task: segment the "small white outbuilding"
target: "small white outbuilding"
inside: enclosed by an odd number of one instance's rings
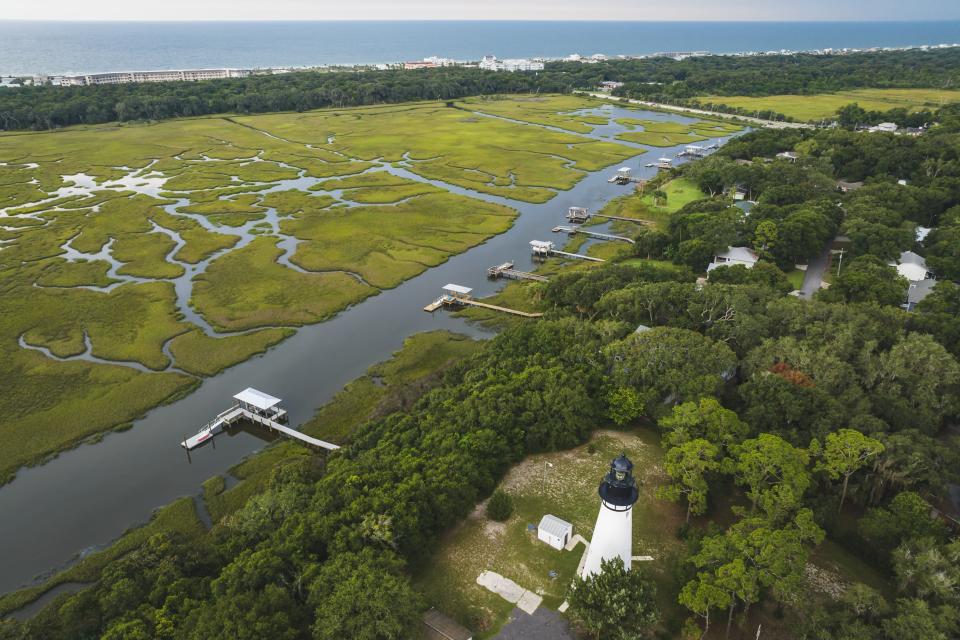
[[[573,536],[573,526],[574,525],[550,514],[543,516],[538,526],[537,535],[539,539],[555,549],[562,550],[567,544]]]

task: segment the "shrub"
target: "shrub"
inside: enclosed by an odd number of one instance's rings
[[[513,512],[513,505],[512,500],[508,494],[498,489],[493,494],[488,502],[486,509],[487,516],[494,520],[502,522],[508,520]]]

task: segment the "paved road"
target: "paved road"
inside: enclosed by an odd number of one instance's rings
[[[612,96],[608,94],[582,91],[575,92],[593,97],[654,108],[662,110],[671,111],[715,118],[734,119],[747,122],[754,125],[779,129],[816,129],[815,125],[803,123],[774,121],[752,117],[678,106],[633,99],[629,99]]]
[[[504,626],[494,640],[577,640],[563,616],[556,611],[540,606],[532,616],[516,607],[511,613],[509,622]]]
[[[831,241],[821,254],[809,262],[802,285],[800,297],[804,299],[810,300],[816,292],[820,289],[823,278],[830,261]]]

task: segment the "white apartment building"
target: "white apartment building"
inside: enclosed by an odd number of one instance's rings
[[[522,59],[506,59],[501,61],[491,54],[483,58],[478,65],[480,69],[495,71],[506,71],[510,72],[521,71],[540,71],[544,69],[544,62],[540,60]]]
[[[112,72],[55,78],[54,83],[60,86],[72,86],[135,83],[183,81],[197,81],[244,77],[251,75],[251,71],[243,69],[198,69],[194,70],[169,70],[125,72]]]

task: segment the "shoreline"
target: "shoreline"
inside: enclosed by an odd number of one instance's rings
[[[295,63],[286,62],[247,64],[214,62],[193,66],[150,64],[133,68],[120,66],[52,71],[47,70],[11,71],[0,68],[0,78],[79,77],[90,75],[225,70],[242,71],[263,75],[302,72],[330,73],[402,70],[405,61],[426,61],[425,53],[412,53],[403,57],[366,60],[335,60]],[[894,45],[834,46],[770,49],[760,47],[741,49],[711,48],[676,49],[669,51],[599,53],[597,61],[640,60],[667,57],[746,57],[820,55],[824,56],[953,48],[960,47],[960,40]],[[228,21],[212,20],[182,21],[112,21],[0,20],[0,25],[106,25],[231,26],[314,25],[358,26],[396,24],[392,22],[343,20],[294,20]],[[792,25],[797,23],[776,20],[664,21],[561,20],[557,21],[522,20],[514,21],[460,20],[400,21],[402,25],[490,25],[503,26],[526,25],[620,25],[641,27],[645,25],[708,26],[755,25]],[[856,20],[800,21],[804,25],[927,25],[960,24],[959,20],[882,20],[860,21]],[[582,61],[585,65],[594,62],[588,52],[580,58],[577,54],[563,56],[531,50],[522,52],[510,51],[503,57],[517,57],[549,63]],[[436,66],[475,66],[483,56],[479,54],[461,54],[453,59],[434,52],[431,57],[446,60],[448,64]]]

